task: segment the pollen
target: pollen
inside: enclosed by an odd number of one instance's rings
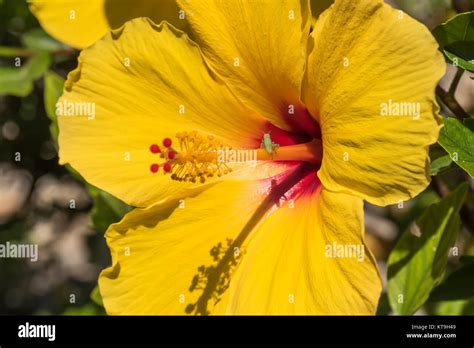
[[[204,135],[194,132],[186,132],[175,134],[179,144],[180,151],[172,150],[173,155],[169,156],[171,152],[168,153],[168,160],[173,166],[171,178],[178,181],[198,182],[203,183],[209,178],[216,176],[219,177],[232,171],[225,163],[220,163],[218,157],[219,151],[223,151],[223,145],[212,136],[208,135]]]
[[[153,163],[150,167],[151,173],[157,173],[160,167],[164,174],[171,174],[171,180],[190,182],[196,183],[197,182],[204,183],[207,179],[215,176],[219,177],[232,171],[226,164],[219,161],[219,152],[224,150],[223,145],[212,136],[199,134],[195,131],[190,132],[185,132],[176,134],[179,146],[179,150],[172,147],[172,140],[168,138],[163,139],[162,143],[165,148],[161,149],[155,144],[150,144],[150,153],[159,155],[163,160],[162,164]]]

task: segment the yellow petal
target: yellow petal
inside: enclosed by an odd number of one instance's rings
[[[300,105],[300,87],[305,65],[306,47],[311,18],[308,0],[274,0],[251,1],[243,0],[225,1],[221,0],[197,1],[177,0],[178,4],[184,10],[198,43],[214,69],[224,78],[231,88],[245,104],[263,115],[274,124],[288,130],[294,116],[289,110],[291,104],[297,109]]]
[[[170,201],[142,210],[136,210],[128,214],[121,223],[111,226],[107,233],[107,240],[112,253],[113,266],[101,273],[99,283],[105,306],[109,314],[304,314],[373,314],[380,294],[380,282],[373,257],[363,246],[363,213],[361,200],[347,195],[324,192],[320,197],[317,192],[294,200],[294,208],[290,208],[290,201],[282,200],[279,209],[272,199],[265,198],[269,183],[227,181],[218,183],[208,190],[186,200],[180,209],[178,201]],[[325,245],[335,242],[339,245],[359,245],[366,253],[363,262],[353,258],[326,258]]]
[[[200,290],[190,291],[194,276],[199,274],[198,268],[202,265],[206,267],[214,263],[210,250],[221,243],[223,251],[228,247],[228,239],[233,241],[244,228],[262,201],[265,188],[258,183],[247,181],[245,185],[241,182],[233,181],[221,181],[205,191],[182,201],[169,199],[165,202],[142,210],[137,209],[127,214],[121,222],[110,227],[106,234],[107,240],[112,256],[112,267],[103,271],[99,279],[99,284],[105,307],[109,314],[184,314],[187,307],[197,301],[201,294]],[[200,279],[200,283],[206,279]]]
[[[375,314],[381,290],[381,284],[374,258],[364,244],[364,232],[362,199],[340,193],[332,193],[324,189],[312,196],[296,201],[292,209],[286,205],[276,211],[258,228],[249,241],[241,264],[233,276],[224,307],[219,305],[217,309],[229,314],[273,314],[368,315]]]
[[[36,17],[45,31],[58,40],[79,49],[89,46],[98,40],[111,29],[118,28],[128,20],[139,17],[149,17],[158,24],[164,19],[181,30],[187,27],[186,19],[180,19],[179,10],[174,0],[54,0],[28,0],[32,12]]]
[[[59,143],[61,163],[69,163],[84,176],[86,180],[132,205],[147,206],[183,189],[190,184],[173,181],[161,172],[151,173],[150,164],[163,162],[159,155],[151,153],[149,149],[151,144],[161,145],[164,138],[169,137],[177,143],[175,136],[179,132],[196,130],[204,134],[214,134],[223,145],[238,148],[254,147],[263,134],[259,127],[265,120],[254,115],[239,102],[222,82],[211,76],[202,58],[199,48],[182,33],[164,23],[158,26],[146,19],[140,17],[129,22],[123,27],[107,35],[101,40],[81,53],[78,68],[69,74],[64,93],[56,109],[65,114],[72,113],[76,116],[59,116]]]
[[[105,12],[105,0],[91,0],[87,1],[75,0],[68,1],[58,0],[30,0],[28,1],[31,12],[35,15],[44,30],[54,38],[72,47],[80,49],[90,45],[102,37],[110,28]]]
[[[436,141],[439,129],[434,91],[437,83],[445,69],[444,61],[437,49],[437,45],[427,28],[405,14],[393,9],[381,1],[369,0],[354,1],[337,0],[334,5],[320,17],[311,36],[307,75],[303,93],[305,102],[311,112],[320,121],[323,137],[323,161],[319,176],[324,186],[330,190],[354,194],[376,204],[384,205],[407,199],[416,195],[426,187],[429,182],[428,165],[428,146]]]

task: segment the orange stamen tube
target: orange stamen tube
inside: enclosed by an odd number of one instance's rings
[[[257,160],[262,161],[269,161],[273,160],[280,161],[301,161],[315,163],[322,161],[322,143],[320,139],[314,139],[311,141],[306,143],[294,145],[282,146],[275,150],[275,153],[272,154],[264,149],[257,149]]]

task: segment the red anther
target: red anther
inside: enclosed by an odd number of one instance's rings
[[[176,153],[172,151],[168,151],[167,154],[168,159],[172,160],[174,159],[176,154],[174,154]]]
[[[159,165],[155,163],[150,166],[150,170],[153,174],[154,173],[158,172],[159,168]]]
[[[163,165],[163,169],[165,173],[167,173],[171,172],[172,168],[172,165],[170,163],[167,162]]]
[[[150,150],[151,152],[156,154],[157,153],[161,153],[161,149],[160,148],[157,144],[153,144],[150,146]]]
[[[165,138],[163,141],[163,145],[168,148],[169,147],[172,145],[172,140],[169,138]]]

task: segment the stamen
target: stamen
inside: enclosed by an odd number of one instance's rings
[[[231,172],[231,168],[226,165],[219,155],[227,151],[232,151],[232,148],[225,147],[212,136],[199,134],[195,131],[190,132],[186,132],[175,134],[179,144],[179,151],[172,147],[172,141],[169,137],[163,140],[164,150],[160,149],[158,145],[154,144],[150,145],[150,151],[155,154],[159,153],[164,162],[159,164],[155,163],[151,164],[150,169],[151,173],[156,173],[162,166],[164,174],[171,173],[171,179],[177,181],[198,182],[203,183],[209,178],[216,176],[220,177]],[[272,152],[265,148],[245,151],[256,151],[258,161],[298,161],[310,163],[319,163],[322,159],[322,144],[320,139],[314,139],[306,143],[276,147]]]
[[[322,143],[320,139],[313,139],[312,141],[305,143],[293,145],[282,146],[277,149],[274,154],[269,153],[264,149],[257,150],[257,161],[266,161],[270,160],[281,161],[299,161],[312,163],[316,163],[321,162],[322,158]]]
[[[215,176],[221,176],[228,173],[232,170],[223,163],[219,163],[218,158],[218,152],[224,148],[213,136],[205,136],[194,131],[187,133],[188,132],[179,133],[175,136],[179,141],[180,151],[172,151],[168,152],[168,158],[173,165],[173,173],[171,177],[173,180],[195,182],[199,180],[200,183],[205,183],[206,179]]]

